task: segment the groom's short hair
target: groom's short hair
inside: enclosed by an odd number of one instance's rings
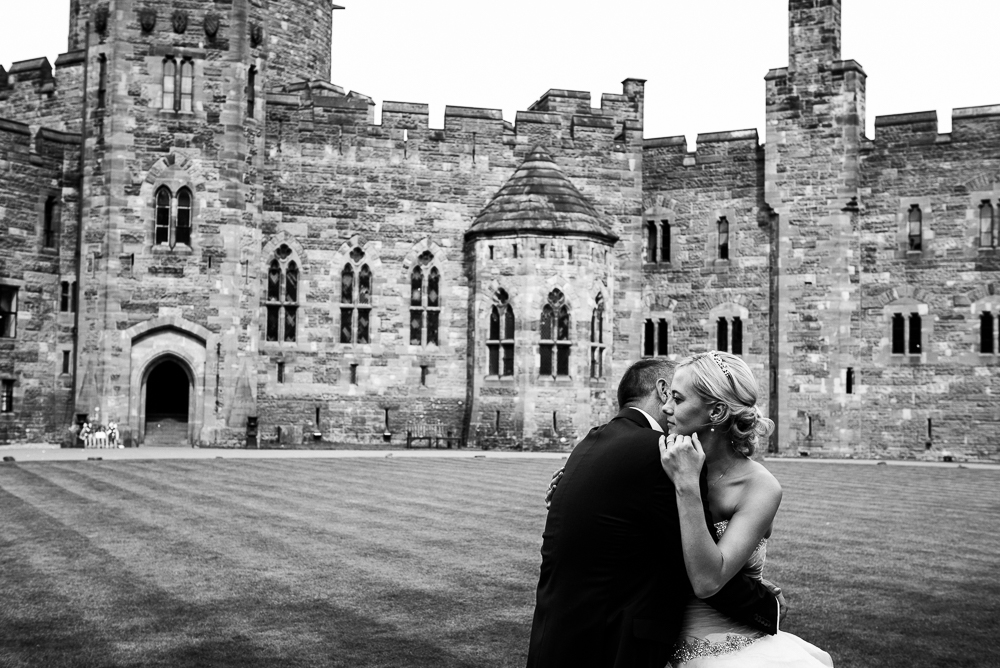
[[[623,376],[618,388],[617,395],[619,410],[644,400],[656,389],[656,381],[661,378],[669,379],[675,366],[673,362],[660,358],[650,358],[637,361],[628,368]]]

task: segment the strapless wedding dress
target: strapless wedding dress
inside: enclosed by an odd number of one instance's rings
[[[792,634],[781,632],[770,635],[730,619],[699,599],[694,599],[686,609],[684,624],[668,668],[829,668],[834,665],[829,654]],[[766,556],[766,537],[759,544],[742,570],[745,574],[760,580]],[[720,538],[728,525],[727,520],[715,524],[716,535]]]

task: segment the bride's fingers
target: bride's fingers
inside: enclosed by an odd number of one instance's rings
[[[691,439],[693,448],[701,454],[704,454],[704,451],[697,433],[693,433]]]

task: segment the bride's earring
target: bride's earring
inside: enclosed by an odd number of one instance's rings
[[[710,430],[710,432],[714,432],[715,431],[714,427],[711,427]]]

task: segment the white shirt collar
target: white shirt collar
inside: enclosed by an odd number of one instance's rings
[[[633,406],[629,407],[641,413],[648,420],[650,427],[654,430],[662,433],[663,431],[662,427],[657,423],[655,419],[642,409]]]

